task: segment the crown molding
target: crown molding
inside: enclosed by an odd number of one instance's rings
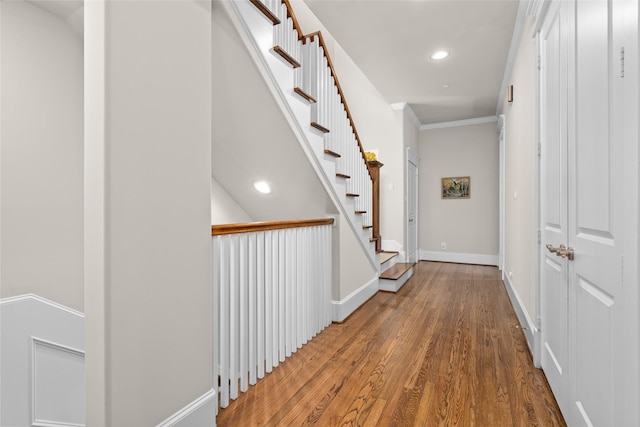
[[[461,120],[445,122],[422,125],[419,130],[421,131],[446,128],[462,126],[481,124],[495,122],[499,121],[497,116],[486,116],[488,117],[483,117]]]
[[[416,129],[420,130],[422,124],[413,111],[409,104],[405,102],[399,103],[390,104],[392,109],[398,111],[402,110],[407,114],[412,121]]]

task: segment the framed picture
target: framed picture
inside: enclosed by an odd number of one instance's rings
[[[470,198],[470,177],[447,177],[441,179],[441,189],[442,199],[466,199]]]

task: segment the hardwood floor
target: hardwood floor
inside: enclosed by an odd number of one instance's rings
[[[444,425],[485,426],[549,426],[566,425],[541,370],[535,369],[524,338],[496,267],[422,262],[416,265],[414,275],[397,294],[380,292],[343,323],[331,325],[228,407],[219,411],[217,426],[294,426],[315,424],[321,426],[421,426]]]

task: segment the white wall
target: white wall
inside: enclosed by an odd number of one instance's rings
[[[80,311],[84,310],[83,266],[83,41],[62,19],[23,1],[1,2],[0,49],[1,54],[0,179],[0,276],[0,297],[5,298],[18,295],[32,293]]]
[[[419,200],[419,245],[422,259],[439,259],[438,256],[455,256],[453,254],[463,254],[462,259],[447,259],[451,261],[465,262],[471,256],[480,256],[476,262],[487,263],[496,262],[498,250],[498,136],[495,122],[452,127],[422,131],[420,135]],[[441,177],[470,176],[471,180],[470,189],[471,195],[470,199],[441,199]],[[441,249],[441,243],[446,243],[446,250]]]
[[[505,274],[510,275],[509,280],[517,293],[530,319],[536,319],[536,290],[535,279],[537,238],[536,233],[537,226],[536,207],[536,161],[537,151],[535,139],[536,131],[536,58],[535,41],[531,36],[533,29],[533,17],[529,17],[524,27],[512,73],[510,84],[514,84],[514,101],[503,105],[506,126],[505,141],[505,158],[506,162],[505,179],[506,186],[505,195]]]
[[[87,398],[87,424],[91,426],[154,426],[202,396],[210,396],[212,387],[211,224],[211,66],[212,62],[210,2],[186,0],[163,1],[89,2],[85,3],[86,115],[85,152],[86,157],[85,224],[85,279]]]
[[[346,219],[340,215],[338,225],[341,229],[340,236],[339,248],[341,256],[340,275],[340,287],[337,299],[342,300],[349,295],[377,276],[377,271],[373,269],[366,255],[362,250],[356,236],[350,230]]]
[[[212,178],[211,181],[211,225],[222,224],[227,224],[253,222],[251,218],[246,212],[233,198],[228,192],[224,190],[217,181]]]
[[[410,148],[417,151],[419,150],[419,140],[420,136],[419,127],[412,117],[412,112],[407,108],[403,108],[402,112],[403,134],[403,140],[405,148]]]

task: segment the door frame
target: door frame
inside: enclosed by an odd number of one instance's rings
[[[420,262],[419,235],[419,164],[420,158],[416,151],[410,147],[406,147],[405,164],[405,215],[406,233],[405,237],[406,241],[406,262]],[[409,194],[409,181],[411,178],[409,175],[409,162],[416,166],[416,176],[415,195],[416,214],[414,219],[416,223],[415,230],[415,242],[416,246],[415,251],[415,260],[409,259],[410,250],[409,245],[410,240],[409,213],[410,200],[411,194]]]
[[[498,116],[498,124],[499,160],[499,237],[498,260],[498,268],[502,273],[502,280],[504,280],[505,258],[505,198],[506,190],[505,186],[506,172],[506,160],[505,156],[506,152],[506,124],[505,113]]]

